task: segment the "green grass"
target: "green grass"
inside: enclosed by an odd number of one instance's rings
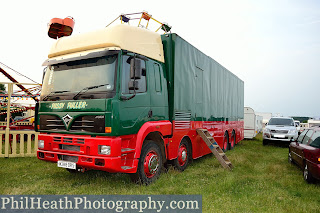
[[[203,212],[320,212],[320,183],[308,184],[303,180],[302,171],[295,166],[288,163],[287,158],[288,148],[273,146],[262,146],[262,140],[260,135],[254,140],[245,140],[236,146],[234,150],[226,152],[228,157],[232,162],[235,168],[231,171],[224,170],[212,154],[196,160],[183,172],[178,172],[171,168],[158,179],[155,183],[148,186],[141,186],[132,183],[128,175],[124,174],[111,174],[99,171],[89,171],[85,173],[72,174],[61,168],[57,168],[56,164],[41,161],[34,158],[0,158],[0,194],[202,194]]]

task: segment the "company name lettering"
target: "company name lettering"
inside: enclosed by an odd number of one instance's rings
[[[65,105],[65,103],[52,103],[50,107],[52,109],[62,109]]]
[[[67,105],[67,109],[82,109],[86,108],[87,104],[85,101],[80,101],[82,102],[69,102]]]
[[[67,103],[67,109],[82,109],[86,108],[87,104],[85,101],[82,101],[78,102],[71,102]],[[50,107],[49,105],[49,108],[54,109],[63,109],[65,105],[65,103],[52,103]]]

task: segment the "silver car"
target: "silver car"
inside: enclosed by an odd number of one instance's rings
[[[296,128],[295,123],[293,119],[288,117],[274,117],[269,120],[269,121],[266,127],[264,128],[263,133],[263,145],[267,145],[269,141],[277,141],[282,142],[280,141],[287,142],[294,141],[298,136],[298,132]]]

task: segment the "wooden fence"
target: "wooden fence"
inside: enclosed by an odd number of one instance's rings
[[[1,143],[0,144],[0,157],[27,157],[36,156],[36,152],[38,147],[38,134],[40,133],[30,130],[0,130]]]
[[[7,107],[7,113],[6,122],[0,122],[1,127],[0,130],[0,140],[1,138],[0,147],[0,157],[15,157],[36,156],[38,145],[38,133],[32,130],[18,130],[10,129],[10,123],[9,125],[11,114],[10,110],[11,106],[11,99],[13,92],[13,85],[18,86],[29,95],[32,94],[28,90],[22,87],[22,84],[35,86],[40,84],[29,83],[7,82],[0,82],[2,84],[7,84],[7,103],[6,101]],[[27,123],[20,122],[20,125],[27,125]],[[13,79],[8,78],[11,80]]]

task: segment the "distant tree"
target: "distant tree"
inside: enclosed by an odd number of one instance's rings
[[[301,117],[295,116],[297,117],[291,117],[295,120],[297,120],[301,122],[302,123],[308,123],[304,121],[306,121],[310,118],[309,117],[305,117],[299,116]]]

